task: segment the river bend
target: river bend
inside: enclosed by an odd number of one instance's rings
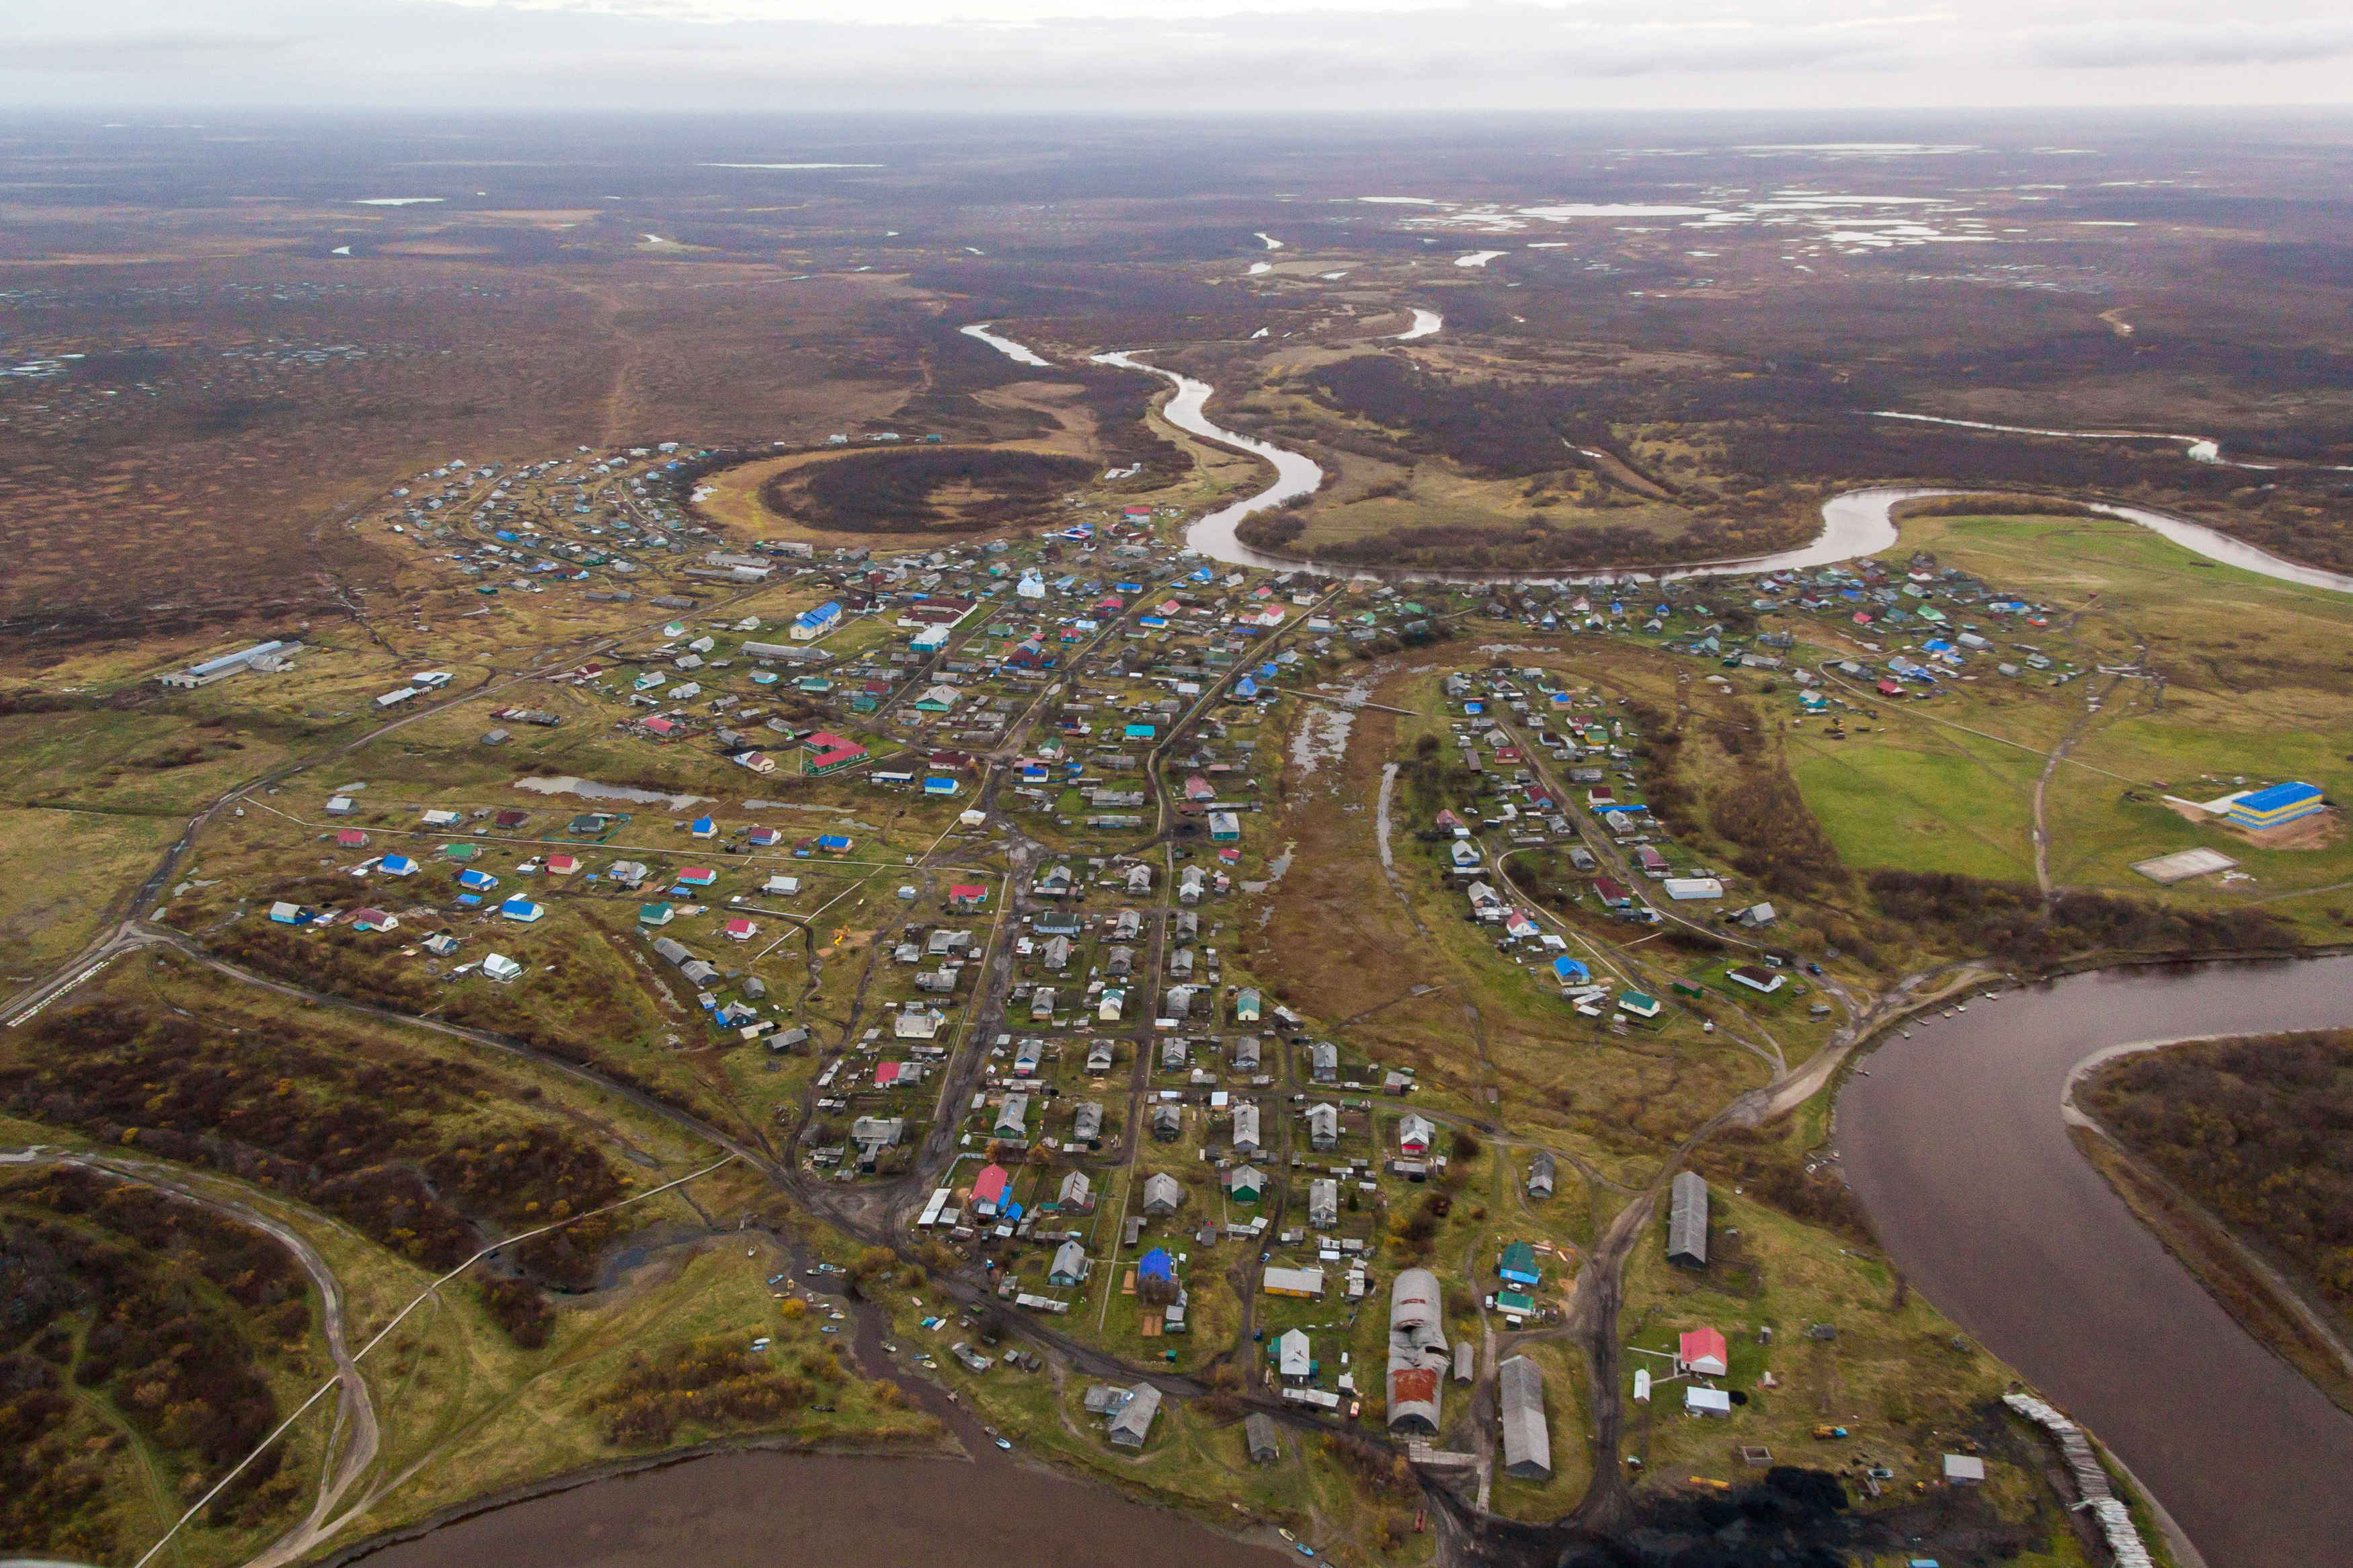
[[[1883,1043],[1838,1098],[1837,1144],[1848,1179],[1894,1261],[1928,1300],[2105,1441],[2171,1514],[2211,1568],[2346,1568],[2353,1558],[2353,1420],[2240,1327],[2137,1219],[2072,1143],[2060,1107],[2071,1070],[2088,1057],[2122,1045],[2353,1026],[2353,956],[2089,974],[1980,1002]]]

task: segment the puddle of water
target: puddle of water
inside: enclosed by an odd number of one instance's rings
[[[665,804],[674,810],[681,810],[715,798],[689,794],[669,794],[630,786],[611,785],[568,775],[558,777],[535,776],[516,781],[514,788],[542,795],[573,795],[596,800],[615,800],[641,805]]]

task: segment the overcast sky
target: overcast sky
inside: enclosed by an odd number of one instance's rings
[[[1499,110],[2345,104],[2353,100],[2353,5],[2329,0],[1761,0],[1671,6],[1646,0],[0,0],[0,102],[23,108],[395,107],[838,110]]]

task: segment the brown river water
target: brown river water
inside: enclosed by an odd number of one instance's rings
[[[2059,1105],[2071,1068],[2094,1052],[2122,1044],[2353,1026],[2353,957],[2277,963],[2205,966],[2082,976],[1981,1002],[1882,1045],[1839,1097],[1837,1142],[1850,1184],[1877,1226],[1884,1247],[1919,1291],[2107,1444],[2164,1506],[2212,1568],[2319,1568],[2353,1564],[2353,1421],[2242,1330],[2139,1224],[2072,1144]]]
[[[933,1458],[860,1458],[739,1452],[582,1487],[465,1520],[362,1558],[367,1568],[1096,1568],[1114,1561],[1128,1568],[1279,1568],[1282,1556],[1220,1536],[1185,1519],[1031,1466]]]

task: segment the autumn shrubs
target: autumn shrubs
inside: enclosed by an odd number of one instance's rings
[[[88,1543],[99,1527],[77,1516],[100,1490],[89,1454],[62,1447],[74,1413],[70,1385],[104,1397],[140,1436],[185,1464],[206,1487],[258,1447],[280,1417],[261,1358],[303,1347],[312,1324],[309,1277],[276,1242],[247,1226],[140,1188],[73,1170],[43,1170],[0,1183],[0,1538],[14,1548]],[[216,1522],[256,1522],[284,1498],[271,1486],[282,1457],[272,1449],[246,1468],[214,1505]]]
[[[798,1359],[798,1373],[786,1373],[768,1359],[750,1352],[748,1337],[738,1334],[699,1338],[650,1355],[633,1352],[617,1381],[593,1401],[610,1442],[625,1447],[652,1447],[668,1443],[682,1424],[718,1427],[774,1423],[813,1402],[821,1385],[845,1382],[847,1375],[831,1357],[812,1352]]]
[[[2078,1090],[2078,1098],[2124,1142],[2227,1222],[2253,1233],[2303,1267],[2338,1311],[2353,1311],[2353,1033],[2284,1036],[2184,1046],[2120,1058],[2103,1067]]]
[[[544,1348],[554,1322],[554,1313],[542,1291],[528,1280],[511,1277],[492,1277],[481,1280],[477,1289],[484,1308],[520,1349],[535,1350]]]
[[[600,1152],[552,1122],[491,1129],[449,1126],[469,1110],[468,1092],[492,1080],[459,1062],[438,1061],[429,1073],[403,1060],[371,1058],[367,1043],[268,1018],[246,1018],[236,1031],[160,1011],[109,1003],[46,1016],[26,1032],[22,1065],[0,1068],[0,1104],[19,1115],[175,1160],[222,1171],[333,1213],[402,1256],[440,1268],[459,1263],[483,1245],[478,1224],[512,1235],[597,1208],[626,1194],[626,1184]],[[569,1289],[586,1286],[612,1222],[599,1218],[522,1245],[518,1261],[544,1282]]]
[[[2101,952],[2191,953],[2287,948],[2295,945],[2294,931],[2273,912],[2253,909],[2208,910],[2173,908],[2092,891],[2063,890],[2047,901],[2032,885],[1977,879],[1956,873],[1885,868],[1871,873],[1867,886],[1888,919],[1937,932],[1957,949],[2031,966]]]

